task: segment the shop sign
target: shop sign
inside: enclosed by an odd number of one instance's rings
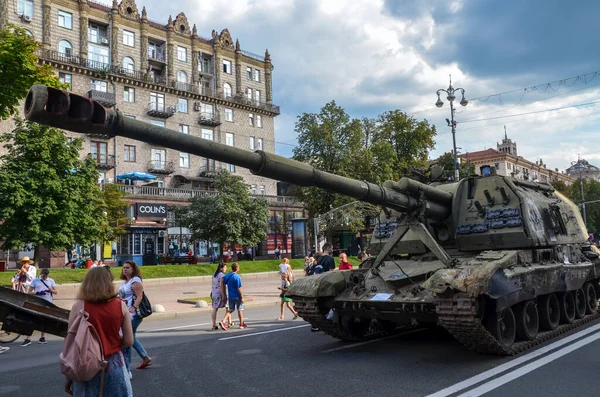
[[[136,218],[155,219],[159,219],[161,220],[167,217],[167,204],[145,203],[136,203]]]

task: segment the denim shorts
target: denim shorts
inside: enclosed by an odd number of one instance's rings
[[[240,298],[235,298],[233,299],[229,299],[228,302],[228,311],[231,312],[235,311],[236,307],[238,311],[242,311],[244,310],[243,305]]]

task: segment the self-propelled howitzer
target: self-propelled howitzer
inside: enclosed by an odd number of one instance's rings
[[[587,231],[576,206],[547,184],[541,184],[495,175],[433,186],[405,178],[397,182],[389,181],[382,186],[322,172],[306,164],[261,151],[251,152],[209,141],[131,119],[88,98],[42,86],[33,86],[26,100],[25,113],[28,120],[81,133],[99,133],[111,136],[122,136],[248,168],[254,174],[303,186],[315,186],[380,206],[383,210],[369,248],[376,257],[363,263],[359,269],[330,272],[294,281],[288,292],[302,317],[328,334],[346,340],[356,340],[393,331],[398,327],[420,324],[441,325],[466,346],[475,351],[496,354],[514,354],[596,318],[600,262],[597,251],[587,241]]]

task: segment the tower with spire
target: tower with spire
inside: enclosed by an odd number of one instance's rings
[[[497,150],[501,152],[517,156],[517,144],[507,137],[507,135],[506,126],[504,126],[505,135],[503,141],[502,139],[502,143],[497,143]]]

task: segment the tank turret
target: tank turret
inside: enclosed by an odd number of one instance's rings
[[[25,102],[25,117],[32,121],[72,131],[126,137],[247,168],[254,174],[303,186],[313,186],[340,193],[384,208],[368,248],[377,256],[363,262],[359,269],[329,272],[303,278],[294,282],[287,293],[293,300],[299,314],[314,326],[337,338],[351,340],[380,336],[404,327],[426,324],[442,326],[468,348],[478,352],[494,354],[515,354],[598,317],[597,302],[600,269],[599,250],[587,242],[587,230],[576,205],[547,184],[536,183],[493,174],[435,186],[404,178],[379,185],[343,177],[317,170],[310,165],[261,151],[252,152],[201,139],[125,117],[121,113],[82,96],[42,86],[33,86]]]

